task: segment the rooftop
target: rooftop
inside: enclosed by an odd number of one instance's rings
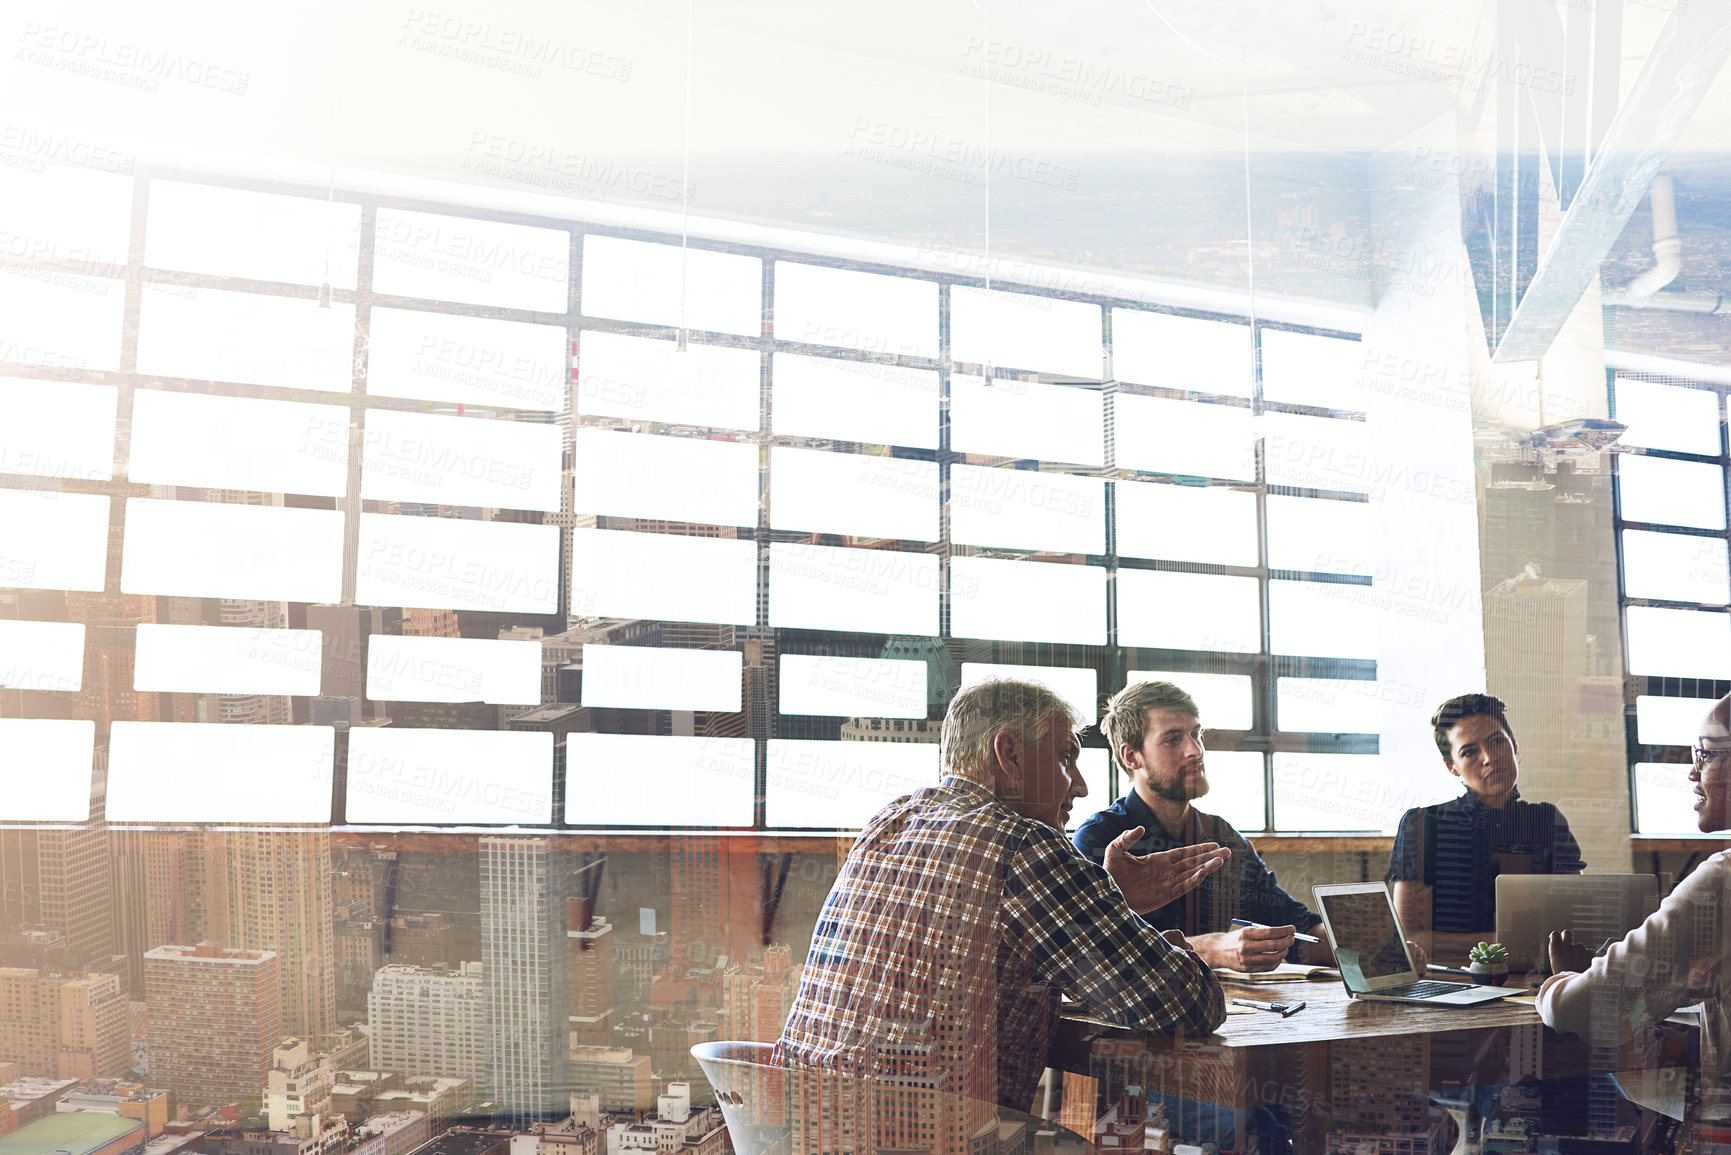
[[[415,1149],[412,1155],[482,1155],[500,1144],[509,1145],[511,1133],[452,1130],[444,1133]]]
[[[101,1112],[70,1112],[47,1116],[0,1138],[0,1155],[54,1155],[58,1152],[68,1155],[86,1155],[133,1131],[143,1132],[141,1121]]]

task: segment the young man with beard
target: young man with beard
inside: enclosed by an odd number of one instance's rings
[[[1127,838],[1134,854],[1147,854],[1212,842],[1232,851],[1227,864],[1190,893],[1144,916],[1157,928],[1179,931],[1209,965],[1245,971],[1271,970],[1293,953],[1296,932],[1316,933],[1322,919],[1284,891],[1249,843],[1226,821],[1191,805],[1209,791],[1201,723],[1195,701],[1181,688],[1165,681],[1131,684],[1113,698],[1100,725],[1133,787],[1122,799],[1081,824],[1073,838],[1078,850],[1096,862],[1104,862],[1108,847]],[[1317,965],[1334,964],[1327,942],[1297,943],[1296,960]],[[1234,928],[1235,917],[1263,925]]]

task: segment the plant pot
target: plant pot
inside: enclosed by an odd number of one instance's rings
[[[1507,963],[1490,964],[1473,962],[1467,968],[1471,974],[1474,982],[1480,985],[1490,985],[1501,986],[1506,984],[1509,974]]]

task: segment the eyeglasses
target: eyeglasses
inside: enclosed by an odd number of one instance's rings
[[[1706,766],[1717,760],[1731,755],[1731,747],[1710,747],[1692,746],[1691,751],[1693,769],[1698,771],[1704,770]]]

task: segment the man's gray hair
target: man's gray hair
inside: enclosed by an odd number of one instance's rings
[[[941,771],[991,788],[993,783],[992,772],[995,765],[994,742],[997,734],[1008,729],[1026,745],[1043,741],[1057,724],[1072,732],[1081,724],[1070,705],[1043,684],[1005,679],[991,679],[960,690],[951,702],[942,725],[940,741]]]

